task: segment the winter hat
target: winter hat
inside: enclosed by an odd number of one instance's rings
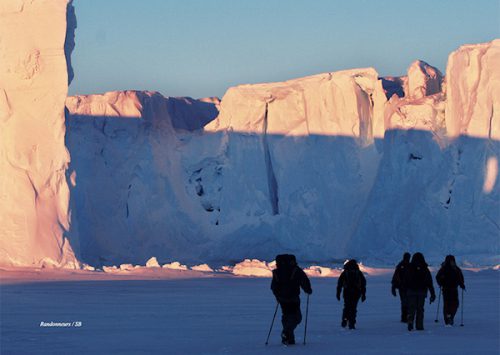
[[[447,255],[445,259],[444,265],[445,264],[455,266],[456,264],[455,257],[452,255]]]
[[[291,254],[282,254],[276,256],[276,264],[277,268],[288,268],[292,266],[296,266],[297,264],[295,255]]]
[[[344,265],[344,270],[352,270],[359,269],[359,267],[356,260],[354,259],[349,259]]]
[[[422,253],[418,252],[414,254],[411,261],[412,264],[422,266],[427,266],[427,264],[424,257]]]

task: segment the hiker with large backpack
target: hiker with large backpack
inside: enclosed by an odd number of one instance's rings
[[[429,290],[431,295],[430,299],[430,303],[434,302],[436,298],[431,274],[428,268],[428,266],[422,253],[417,252],[413,256],[404,280],[404,285],[407,290],[408,312],[408,330],[412,331],[414,327],[414,321],[416,315],[415,330],[424,330],[423,324],[424,318],[424,306],[427,295],[427,291]]]
[[[461,290],[465,290],[464,278],[461,269],[456,264],[455,257],[452,255],[447,255],[442,265],[436,276],[436,280],[442,291],[443,297],[443,310],[445,325],[450,325],[451,327],[454,323],[454,318],[459,305],[459,300],[457,287],[460,286]]]
[[[294,255],[284,254],[276,256],[276,268],[273,272],[271,287],[272,291],[280,305],[282,310],[282,320],[283,330],[281,334],[282,343],[286,345],[295,344],[295,340],[294,331],[297,326],[302,320],[302,316],[300,308],[300,287],[307,295],[312,293],[311,283],[309,279],[302,269],[298,266]]]
[[[342,315],[341,326],[345,328],[348,324],[350,329],[355,329],[357,310],[357,305],[360,298],[363,303],[366,299],[366,280],[363,274],[360,270],[356,260],[352,259],[344,263],[344,270],[338,279],[336,297],[339,302],[340,300],[341,293],[343,289],[344,306]]]
[[[397,297],[396,290],[399,290],[399,293],[401,305],[401,322],[407,323],[408,308],[407,295],[406,296],[407,291],[403,281],[408,270],[410,262],[411,254],[405,251],[402,261],[397,265],[391,281],[391,292],[394,297]]]

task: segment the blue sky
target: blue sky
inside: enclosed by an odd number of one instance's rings
[[[77,21],[76,46],[71,57],[75,75],[69,94],[83,94],[130,89],[159,91],[166,96],[189,96],[193,97],[222,96],[229,87],[245,83],[280,81],[308,75],[351,68],[372,66],[382,75],[402,75],[413,60],[422,59],[444,71],[448,54],[462,44],[485,42],[500,37],[500,0],[422,0],[418,1],[388,0],[312,0],[306,1],[274,0],[74,0]]]

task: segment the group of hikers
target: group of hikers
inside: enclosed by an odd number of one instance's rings
[[[396,266],[391,283],[391,291],[393,296],[397,296],[398,290],[401,302],[401,322],[406,323],[409,331],[415,330],[423,330],[424,306],[428,291],[430,295],[430,303],[435,302],[436,296],[430,271],[422,253],[418,252],[412,256],[408,253],[404,253],[403,260]],[[294,330],[302,320],[299,297],[301,288],[308,295],[312,294],[311,282],[305,273],[298,265],[294,255],[284,254],[276,256],[276,268],[273,272],[271,287],[273,293],[282,309],[282,323],[283,329],[281,335],[282,343],[286,345],[295,344]],[[344,269],[337,282],[336,297],[340,302],[342,292],[344,303],[341,322],[343,328],[355,329],[358,301],[366,301],[366,280],[356,260],[350,259],[344,265]],[[464,278],[461,269],[457,266],[454,255],[447,255],[435,277],[443,296],[443,309],[444,321],[447,326],[452,326],[459,304],[458,292],[457,288],[460,287],[465,290]]]

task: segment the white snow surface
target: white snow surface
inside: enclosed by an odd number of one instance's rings
[[[280,309],[277,315],[268,346],[264,345],[276,305],[270,286],[270,278],[227,277],[201,278],[183,275],[184,279],[158,280],[112,280],[2,283],[2,300],[0,329],[2,337],[2,353],[54,354],[71,352],[76,354],[103,353],[230,354],[493,354],[498,354],[500,326],[499,313],[499,284],[498,271],[489,270],[476,273],[464,271],[467,290],[464,294],[464,327],[460,327],[461,309],[457,313],[455,327],[443,327],[442,302],[438,313],[439,323],[434,323],[438,303],[425,303],[424,331],[408,332],[405,325],[399,322],[400,312],[399,298],[390,295],[390,275],[378,276],[367,276],[367,301],[358,305],[357,330],[351,331],[340,328],[342,304],[335,299],[336,278],[312,278],[313,293],[309,300],[307,344],[303,346],[304,320],[295,332],[298,345],[284,348],[280,343]],[[41,322],[68,323],[81,322],[81,327],[40,327]],[[302,293],[302,314],[305,319],[306,299]]]

